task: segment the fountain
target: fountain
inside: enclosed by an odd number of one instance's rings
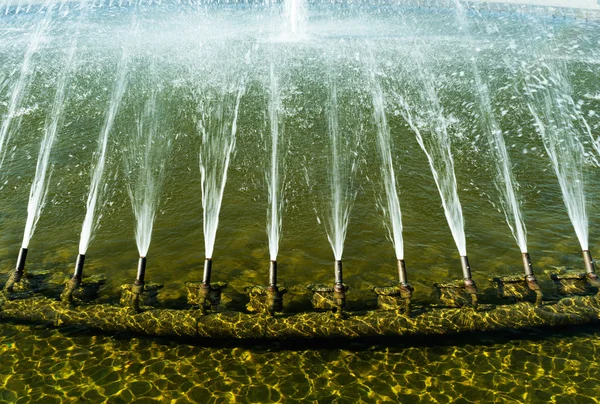
[[[537,305],[541,305],[543,297],[539,283],[534,274],[530,256],[527,246],[527,233],[525,224],[522,216],[519,199],[517,195],[517,184],[514,176],[503,133],[495,117],[495,113],[492,106],[488,85],[483,81],[477,61],[479,50],[477,49],[471,59],[471,67],[474,77],[475,90],[478,97],[478,104],[482,123],[495,163],[496,174],[495,179],[495,185],[500,196],[501,206],[507,223],[521,251],[522,260],[524,271],[524,280],[520,277],[503,277],[494,279],[502,296],[515,297],[521,299],[531,292],[535,293]],[[467,39],[471,41],[471,29],[462,4],[460,0],[455,0],[457,8],[457,18],[460,28],[466,32]],[[524,283],[526,290],[519,286]]]
[[[38,156],[35,176],[31,186],[27,211],[27,218],[24,232],[22,245],[18,257],[15,271],[6,283],[4,290],[8,292],[12,292],[15,285],[21,282],[25,269],[25,263],[28,251],[29,243],[33,235],[35,228],[45,204],[48,191],[48,181],[51,174],[48,172],[50,155],[57,136],[59,122],[62,116],[66,94],[66,89],[74,58],[75,53],[77,46],[77,41],[73,39],[67,53],[64,68],[58,80],[57,88],[50,117],[46,122]],[[7,118],[5,122],[11,121]]]
[[[157,290],[163,287],[159,284],[145,283],[145,276],[148,250],[149,250],[156,212],[159,204],[161,187],[165,172],[165,156],[170,152],[172,141],[160,131],[156,95],[153,91],[145,105],[143,114],[137,120],[137,133],[131,136],[129,153],[125,159],[126,165],[126,173],[132,179],[128,184],[128,191],[136,220],[135,237],[139,255],[137,274],[135,280],[132,285],[124,285],[121,302],[139,312],[140,299],[144,293],[150,296],[149,304],[155,301]]]
[[[378,139],[377,144],[381,158],[381,168],[385,191],[387,208],[384,212],[389,216],[388,234],[393,244],[397,261],[399,283],[397,287],[389,288],[375,287],[375,291],[378,295],[379,306],[383,308],[398,308],[398,296],[403,304],[406,313],[410,312],[410,304],[413,289],[407,280],[406,268],[404,256],[404,241],[402,235],[402,217],[393,159],[391,150],[392,146],[392,140],[385,112],[384,99],[380,84],[372,74],[372,89],[374,119],[377,126]]]
[[[212,260],[219,218],[231,155],[235,147],[238,115],[240,101],[244,91],[244,85],[242,81],[237,86],[230,89],[225,88],[217,94],[205,96],[200,102],[198,110],[200,114],[197,127],[202,142],[199,155],[199,165],[201,174],[204,240],[205,248],[205,257],[202,283],[188,282],[188,302],[198,306],[202,309],[216,308],[220,302],[221,290],[227,285],[223,283],[211,283],[212,267]]]
[[[577,112],[573,110],[573,105],[568,82],[558,66],[546,64],[534,75],[526,75],[528,95],[531,100],[527,105],[535,121],[537,130],[543,140],[543,144],[559,183],[566,209],[580,244],[584,260],[587,280],[595,287],[600,287],[600,280],[595,272],[595,266],[589,250],[589,232],[584,173],[584,157],[586,153],[580,137],[582,133],[577,130]],[[565,276],[561,279],[570,279],[571,277]]]
[[[419,145],[426,155],[433,176],[442,201],[445,215],[460,256],[463,278],[464,289],[471,299],[471,304],[477,307],[477,288],[472,278],[470,265],[467,255],[463,213],[462,208],[458,194],[456,176],[454,170],[454,161],[451,149],[451,143],[448,131],[448,123],[436,91],[433,78],[422,61],[422,56],[418,53],[414,55],[415,66],[413,70],[423,88],[422,92],[412,105],[401,95],[397,95],[397,101],[401,108],[400,112],[416,136]],[[464,304],[460,298],[455,297],[453,292],[448,292],[456,288],[455,284],[439,284],[442,299],[449,305]],[[443,296],[447,291],[448,297]]]
[[[86,204],[86,213],[80,234],[79,253],[77,258],[73,275],[66,285],[61,297],[64,302],[72,302],[74,293],[78,293],[82,297],[90,295],[94,296],[98,288],[103,281],[102,277],[92,280],[89,284],[89,291],[82,290],[83,272],[85,260],[85,256],[94,232],[98,225],[99,218],[96,217],[96,212],[98,200],[101,196],[101,185],[105,167],[108,145],[108,137],[112,129],[116,115],[118,111],[126,88],[128,53],[126,47],[122,53],[117,70],[118,74],[112,93],[104,124],[101,130],[98,142],[97,160],[93,172]]]
[[[269,89],[268,118],[271,138],[270,147],[270,165],[265,171],[269,200],[269,206],[267,210],[267,232],[269,248],[269,280],[268,287],[254,286],[247,289],[250,296],[250,302],[247,307],[249,311],[265,311],[272,314],[283,310],[283,296],[287,291],[277,283],[277,258],[281,236],[282,222],[281,217],[284,205],[285,174],[280,168],[283,157],[280,151],[280,142],[283,137],[283,129],[280,125],[283,113],[278,79],[275,72],[275,66],[271,62],[269,78],[270,84]]]
[[[5,182],[0,185],[0,221],[5,242],[0,258],[13,262],[7,251],[22,240],[16,271],[11,268],[0,301],[0,318],[89,327],[100,330],[199,338],[310,338],[432,335],[580,324],[599,321],[598,283],[589,241],[597,214],[587,205],[600,194],[597,180],[599,157],[597,99],[598,33],[596,21],[555,20],[529,7],[470,12],[483,6],[457,1],[414,1],[399,5],[319,4],[290,0],[277,4],[164,3],[21,4],[2,2],[0,24],[0,166]],[[479,281],[504,270],[517,242],[525,272],[501,281],[506,292],[513,278],[528,294],[510,302]],[[569,251],[582,249],[586,271],[572,279],[587,283],[584,289],[565,288],[571,272],[553,275]],[[44,254],[30,255],[27,266],[48,269],[44,287],[18,294],[29,245]],[[100,277],[93,283],[82,272],[93,237],[108,278],[99,298]],[[78,262],[66,288],[59,284],[74,239],[79,238]],[[458,251],[463,279],[439,284],[452,271],[450,256]],[[125,269],[136,247],[139,259],[135,281]],[[540,35],[531,35],[529,22],[552,26]],[[467,252],[467,240],[480,269],[473,275]],[[83,211],[77,201],[85,200],[85,217],[80,234],[74,227]],[[146,264],[152,242],[152,281],[146,281]],[[18,212],[28,203],[25,231]],[[219,259],[218,281],[213,280],[213,258]],[[571,246],[570,225],[575,229],[579,246]],[[118,164],[125,165],[125,175],[111,176]],[[313,212],[326,231],[319,237]],[[201,282],[193,268],[204,262]],[[538,257],[535,277],[529,252]],[[375,208],[383,210],[385,230]],[[508,48],[516,51],[501,64]],[[408,283],[406,262],[413,263]],[[499,201],[496,211],[484,203]],[[390,281],[390,261],[397,270]]]

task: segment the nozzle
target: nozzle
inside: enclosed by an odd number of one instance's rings
[[[145,257],[139,257],[138,264],[137,274],[136,279],[134,283],[136,285],[144,285],[146,266],[147,258]]]
[[[24,270],[27,253],[28,252],[27,248],[21,248],[18,257],[15,271],[11,275],[7,281],[5,285],[4,290],[8,291],[12,291],[15,284],[20,282],[22,277],[24,273]]]
[[[460,257],[463,274],[463,278],[466,280],[471,280],[472,276],[471,273],[471,269],[469,263],[468,258],[466,255]]]
[[[406,269],[405,261],[402,259],[397,260],[398,267],[399,283],[402,285],[406,285],[408,284],[407,280]]]
[[[209,285],[210,284],[212,268],[212,259],[210,258],[206,258],[205,261],[204,266],[204,270],[202,283],[205,285]]]
[[[586,270],[587,274],[595,274],[595,263],[593,259],[589,250],[585,250],[583,251],[582,252],[583,256]]]
[[[522,259],[524,270],[526,276],[529,277],[533,276],[533,269],[530,256],[528,252],[523,252],[522,255]]]
[[[277,283],[277,261],[273,260],[270,261],[269,270],[269,286],[272,287],[276,287]]]
[[[342,262],[342,260],[336,260],[334,262],[335,280],[335,284],[338,285],[344,284],[343,283]]]
[[[20,274],[23,274],[25,266],[26,259],[28,251],[28,249],[26,248],[21,248],[18,257],[16,267],[16,272]]]
[[[78,279],[79,281],[82,279],[83,271],[85,260],[85,255],[83,254],[79,254],[77,258],[73,277],[74,279]]]
[[[84,254],[79,254],[77,258],[73,277],[69,281],[66,285],[61,295],[61,300],[66,303],[72,303],[73,299],[73,294],[76,289],[80,287],[82,279],[85,256]]]

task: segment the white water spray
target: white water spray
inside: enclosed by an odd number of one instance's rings
[[[286,29],[286,32],[294,36],[301,36],[306,33],[307,11],[306,0],[284,0],[284,13]]]
[[[397,259],[404,260],[404,253],[402,217],[396,182],[396,178],[391,150],[392,142],[390,131],[385,112],[383,95],[380,84],[373,78],[371,85],[372,89],[374,119],[376,123],[378,136],[377,143],[381,158],[381,171],[385,186],[387,207],[385,212],[389,218],[389,226],[386,222],[390,239],[393,243]]]
[[[160,201],[160,191],[164,176],[165,166],[165,157],[171,149],[171,141],[160,133],[157,109],[156,94],[153,92],[146,104],[143,112],[137,120],[137,134],[133,136],[132,143],[126,161],[126,171],[131,180],[127,185],[134,214],[136,218],[135,237],[138,250],[140,257],[146,257],[149,249],[156,212]]]
[[[274,64],[271,64],[270,73],[270,97],[268,106],[271,140],[271,152],[270,167],[266,172],[266,178],[268,187],[269,201],[269,207],[267,213],[267,232],[269,243],[270,261],[276,261],[278,252],[281,235],[282,222],[281,215],[284,203],[283,186],[285,179],[280,171],[279,141],[283,134],[280,125],[281,116],[283,112],[281,102],[279,84],[275,72]]]
[[[98,156],[92,178],[86,204],[86,213],[80,237],[79,250],[79,255],[85,255],[95,229],[97,228],[98,222],[96,219],[96,208],[100,194],[100,187],[106,163],[106,156],[108,145],[108,137],[114,123],[115,118],[120,106],[126,87],[128,53],[126,48],[125,48],[120,59],[117,72],[118,76],[112,93],[110,102],[105,121],[99,136],[99,145]]]
[[[236,142],[237,120],[240,101],[244,91],[244,87],[241,83],[236,91],[229,93],[225,90],[215,98],[208,98],[198,107],[201,114],[197,127],[202,141],[199,156],[199,166],[201,175],[203,216],[203,224],[205,248],[205,257],[210,260],[213,254],[219,217],[231,154],[235,147]]]
[[[416,65],[414,70],[422,89],[413,101],[417,104],[410,105],[402,96],[397,95],[398,102],[401,106],[400,112],[415,134],[419,145],[426,155],[437,187],[442,201],[445,215],[458,250],[461,256],[466,256],[467,254],[463,212],[457,190],[457,182],[454,167],[454,161],[451,149],[451,142],[448,131],[448,122],[446,118],[434,85],[434,80],[421,61],[421,55],[413,55]]]
[[[37,51],[50,24],[51,19],[52,9],[49,4],[45,16],[32,33],[21,65],[16,83],[13,85],[8,103],[8,110],[2,118],[2,123],[0,126],[0,168],[2,167],[6,154],[9,141],[14,131],[11,124],[17,116],[17,112],[21,106],[21,103],[27,86],[30,80],[31,74],[33,72],[32,63],[33,56]]]
[[[31,187],[27,210],[27,216],[22,245],[22,248],[27,248],[32,237],[37,223],[44,207],[48,189],[48,182],[52,172],[48,172],[50,155],[57,136],[59,123],[63,113],[65,102],[67,84],[70,75],[75,53],[77,46],[76,40],[73,40],[67,54],[65,65],[60,75],[50,117],[46,121],[43,138],[41,143],[36,166],[35,176]]]
[[[542,138],[545,149],[550,159],[561,189],[564,203],[583,251],[588,250],[589,233],[583,170],[585,150],[579,137],[580,133],[577,129],[575,116],[568,111],[569,104],[560,86],[561,79],[558,71],[550,71],[549,79],[530,76],[528,79],[529,95],[533,100],[528,105],[530,111],[535,120],[538,131]]]
[[[495,185],[500,195],[500,201],[507,224],[522,253],[527,253],[527,230],[521,212],[520,201],[516,192],[518,185],[514,177],[510,158],[508,154],[503,132],[495,117],[487,84],[482,79],[477,62],[476,56],[470,58],[475,81],[475,87],[479,100],[478,104],[484,127],[485,134],[491,147],[496,170]],[[457,7],[457,19],[461,28],[466,31],[468,41],[472,40],[470,26],[464,8],[459,0],[454,0]]]
[[[341,133],[339,125],[339,109],[336,85],[332,79],[330,85],[330,95],[328,113],[328,131],[331,147],[331,167],[330,180],[331,196],[329,201],[330,207],[330,215],[326,216],[327,220],[327,236],[333,251],[335,260],[341,262],[344,246],[351,208],[358,192],[353,186],[355,174],[358,168],[355,151],[349,150],[347,146],[355,140],[353,135]],[[362,132],[362,127],[352,129],[358,132]]]

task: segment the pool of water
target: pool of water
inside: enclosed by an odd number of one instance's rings
[[[182,302],[185,281],[200,281],[205,254],[199,152],[201,145],[198,123],[210,102],[245,89],[240,101],[236,141],[225,188],[214,252],[213,281],[228,281],[224,303],[240,310],[244,286],[268,282],[269,245],[267,237],[268,187],[265,178],[270,162],[269,97],[273,73],[278,79],[281,102],[281,178],[285,186],[279,254],[280,282],[289,288],[285,310],[309,308],[308,283],[333,283],[332,252],[326,232],[330,211],[332,149],[328,129],[331,107],[331,82],[335,83],[343,157],[354,166],[350,190],[357,194],[350,212],[343,258],[349,301],[375,301],[370,287],[396,283],[396,259],[381,207],[385,197],[373,110],[373,77],[382,89],[403,216],[405,257],[416,300],[428,300],[434,282],[461,278],[459,258],[426,157],[402,115],[399,99],[417,100],[423,89],[417,73],[425,69],[433,79],[448,124],[459,194],[465,219],[466,242],[475,280],[485,288],[489,277],[521,273],[520,251],[507,224],[495,185],[495,161],[482,124],[471,59],[475,58],[483,82],[489,87],[493,114],[503,131],[518,189],[534,269],[544,283],[557,267],[583,268],[579,244],[563,202],[560,187],[527,105],[536,102],[524,89],[524,78],[542,68],[566,79],[576,105],[577,122],[584,118],[596,138],[600,130],[600,27],[598,22],[496,12],[467,12],[468,30],[457,18],[456,10],[362,5],[311,5],[304,36],[286,34],[280,5],[141,5],[134,7],[95,7],[83,14],[69,2],[46,19],[13,123],[1,173],[0,206],[0,272],[7,274],[13,268],[22,240],[30,188],[40,144],[72,37],[77,36],[77,46],[53,152],[47,202],[29,246],[27,269],[51,269],[55,282],[62,282],[73,270],[98,141],[119,72],[126,68],[125,92],[109,136],[106,171],[102,179],[98,227],[87,252],[85,274],[105,274],[109,280],[100,293],[104,300],[116,299],[119,285],[133,281],[138,253],[134,235],[135,221],[127,189],[134,177],[126,168],[141,113],[154,92],[159,132],[172,146],[164,151],[165,177],[148,257],[148,280],[165,284],[160,296],[161,303]],[[546,331],[524,338],[438,341],[310,347],[271,346],[189,345],[185,343],[1,324],[0,329],[0,399],[75,401],[82,398],[92,402],[146,397],[163,402],[288,401],[453,401],[593,402],[598,392],[595,360],[597,329],[583,329],[556,335]],[[9,11],[0,17],[0,115],[5,115],[33,34],[45,17],[44,12]],[[600,180],[591,139],[583,137],[585,190],[591,253],[597,256]]]
[[[270,159],[270,132],[268,111],[271,65],[278,79],[282,106],[281,177],[285,187],[279,262],[281,283],[301,288],[312,282],[332,283],[332,253],[325,230],[330,210],[331,144],[327,129],[330,82],[336,83],[343,156],[358,167],[350,177],[356,197],[350,213],[344,252],[346,283],[358,290],[395,281],[395,257],[380,208],[384,197],[369,76],[373,70],[384,95],[404,224],[405,255],[410,281],[427,296],[431,282],[461,277],[457,253],[425,155],[399,111],[398,96],[414,100],[422,89],[415,78],[414,47],[435,79],[440,101],[449,121],[458,190],[464,213],[467,248],[476,280],[485,284],[489,276],[520,272],[519,250],[506,223],[494,182],[494,157],[482,129],[470,58],[476,57],[483,81],[489,86],[493,112],[503,130],[519,191],[534,267],[544,271],[563,265],[582,268],[577,240],[563,204],[560,187],[526,105],[529,101],[520,81],[525,70],[545,63],[568,77],[575,101],[595,134],[600,124],[600,84],[596,79],[600,64],[598,23],[503,13],[467,13],[469,30],[459,24],[455,11],[416,8],[314,7],[304,37],[290,38],[284,33],[278,7],[160,6],[91,9],[84,18],[76,9],[53,14],[31,61],[32,68],[18,113],[12,124],[3,173],[0,259],[4,272],[13,267],[22,237],[28,197],[40,143],[73,29],[79,37],[57,139],[51,154],[52,174],[49,183],[47,202],[29,246],[28,268],[51,268],[59,278],[68,275],[74,263],[91,175],[95,166],[98,134],[102,128],[122,57],[126,54],[126,89],[109,138],[106,171],[102,179],[98,228],[87,252],[86,274],[101,273],[108,275],[107,295],[134,278],[137,255],[134,234],[135,222],[127,192],[132,178],[125,168],[139,116],[152,92],[156,92],[159,133],[173,142],[170,150],[161,156],[166,172],[148,258],[148,279],[166,284],[164,299],[179,297],[184,281],[199,280],[204,257],[198,127],[203,105],[223,92],[235,92],[243,82],[245,91],[240,101],[237,138],[224,194],[215,246],[213,280],[229,282],[231,295],[248,284],[266,284],[269,254],[266,230],[268,194],[265,176]],[[42,17],[22,12],[1,17],[0,42],[3,69],[0,108],[6,111],[30,35]],[[599,192],[598,171],[589,160],[584,167],[592,254],[599,212],[594,206]],[[595,153],[588,140],[585,148],[591,157]]]

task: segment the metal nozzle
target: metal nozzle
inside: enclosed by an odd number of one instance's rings
[[[335,280],[335,284],[338,285],[344,284],[343,283],[342,264],[342,260],[336,260],[334,262]]]
[[[74,273],[73,278],[80,280],[82,279],[83,271],[85,260],[85,254],[79,254],[77,258]]]
[[[405,262],[402,258],[397,261],[398,267],[399,283],[402,285],[407,285],[407,281],[406,268]]]
[[[470,280],[472,278],[470,265],[469,264],[468,258],[466,255],[460,257],[463,274],[463,278],[466,280]]]
[[[28,251],[28,249],[26,248],[21,248],[18,257],[16,267],[16,272],[19,274],[23,274],[25,266],[26,259]]]
[[[277,285],[277,261],[273,260],[270,261],[269,270],[269,286],[273,287]]]
[[[137,274],[136,279],[134,283],[137,285],[143,285],[144,283],[145,278],[146,264],[147,260],[146,257],[139,257],[138,263]]]
[[[202,283],[205,285],[209,285],[210,284],[212,268],[212,259],[210,258],[206,258],[205,261],[204,266],[204,270]]]
[[[585,250],[583,251],[582,252],[583,256],[586,270],[587,274],[595,274],[595,263],[593,259],[589,250]]]
[[[523,252],[522,255],[522,259],[525,275],[529,277],[534,276],[533,271],[533,269],[530,256],[528,252]]]

